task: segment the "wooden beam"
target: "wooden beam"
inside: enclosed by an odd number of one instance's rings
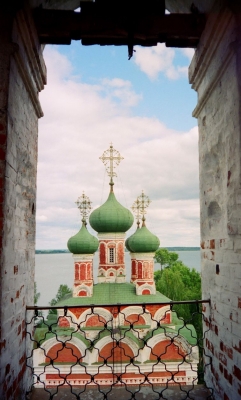
[[[46,44],[70,44],[72,40],[82,40],[82,44],[87,45],[95,44],[106,45],[132,45],[153,46],[160,42],[166,42],[167,45],[172,47],[196,47],[205,25],[205,16],[201,14],[163,14],[153,15],[153,12],[148,13],[148,7],[145,15],[141,13],[133,19],[127,13],[115,13],[111,17],[102,12],[100,13],[95,12],[91,13],[90,9],[94,10],[93,3],[85,3],[90,6],[87,11],[83,10],[79,13],[72,11],[58,10],[36,9],[34,13],[35,20],[40,42]]]

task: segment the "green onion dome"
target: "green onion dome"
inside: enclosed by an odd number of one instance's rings
[[[99,244],[99,242],[97,238],[90,234],[86,228],[85,223],[83,223],[81,228],[79,232],[68,240],[67,246],[70,252],[74,254],[92,254],[96,252],[98,248]]]
[[[140,229],[139,227],[139,223],[138,221],[137,228],[137,229],[135,233],[130,236],[130,237],[126,239],[125,244],[126,249],[130,252],[131,252],[131,250],[129,246],[129,241],[136,232]]]
[[[125,244],[126,249],[130,252],[131,252],[131,250],[128,244],[129,239],[134,235],[131,235],[130,237],[126,239]]]
[[[89,218],[89,221],[92,228],[99,233],[121,232],[125,232],[130,229],[134,221],[134,218],[132,214],[128,209],[124,207],[117,201],[113,192],[111,191],[107,200],[104,204],[92,212]]]
[[[156,236],[149,231],[145,225],[143,225],[140,229],[136,229],[138,230],[125,241],[127,242],[126,246],[128,250],[134,253],[143,253],[154,252],[159,248],[160,242],[157,236]]]

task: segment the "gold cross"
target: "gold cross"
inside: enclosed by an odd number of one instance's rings
[[[104,164],[106,168],[106,170],[111,179],[110,182],[113,183],[113,177],[118,175],[116,173],[114,170],[119,164],[122,159],[123,161],[123,158],[118,151],[114,149],[112,144],[111,142],[109,150],[104,151],[104,152],[102,156],[100,158]]]
[[[78,197],[78,198],[76,202],[77,206],[79,209],[82,216],[82,222],[86,223],[86,220],[92,208],[91,206],[91,202],[88,196],[85,195],[83,191],[83,193],[82,196]]]
[[[146,214],[146,209],[149,205],[151,201],[150,200],[148,196],[144,194],[143,190],[141,195],[137,197],[136,201],[133,203],[132,210],[137,220],[138,227],[139,225],[141,215],[144,219],[144,214]]]

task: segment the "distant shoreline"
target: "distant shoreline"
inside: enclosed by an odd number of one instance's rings
[[[70,253],[69,250],[65,249],[55,249],[53,250],[35,250],[35,254],[53,254]],[[161,247],[166,249],[169,251],[200,251],[200,247]]]
[[[167,249],[169,251],[200,251],[200,247],[161,247]]]

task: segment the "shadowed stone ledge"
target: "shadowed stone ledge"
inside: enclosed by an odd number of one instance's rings
[[[164,387],[153,388],[157,393],[153,392],[152,388],[146,387],[142,387],[140,391],[135,396],[135,400],[156,400],[160,398],[158,393],[162,393],[161,398],[168,400],[179,400],[190,399],[197,400],[212,399],[210,392],[204,385],[196,385],[193,389],[192,386],[182,386],[181,390],[179,386],[174,386],[167,389]],[[107,398],[111,400],[119,399],[117,400],[127,400],[131,399],[131,393],[138,391],[138,387],[128,387],[128,391],[123,387],[113,388],[111,392],[109,393]],[[54,398],[54,400],[76,400],[76,397],[73,393],[80,393],[81,389],[72,389],[72,394],[70,388],[60,388]],[[102,400],[105,396],[96,389],[89,388],[80,395],[81,400]],[[48,400],[51,396],[43,389],[34,389],[28,400]],[[56,388],[48,389],[53,395],[56,391]],[[107,389],[101,386],[101,391],[108,392],[109,388]],[[190,389],[190,394],[188,397],[188,392]]]

